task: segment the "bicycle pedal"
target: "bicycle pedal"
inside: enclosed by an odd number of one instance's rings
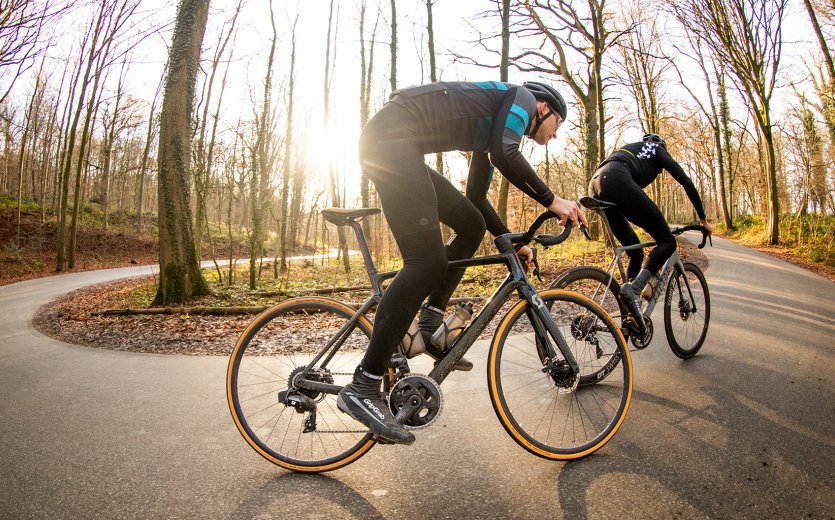
[[[390,445],[395,444],[397,444],[393,442],[382,438],[376,435],[372,435],[372,440],[379,444]]]

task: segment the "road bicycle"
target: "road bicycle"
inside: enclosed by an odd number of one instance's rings
[[[411,372],[402,343],[393,356],[383,386],[391,411],[406,428],[419,429],[431,426],[442,412],[443,398],[440,385],[514,293],[520,297],[500,320],[490,345],[487,367],[489,396],[499,420],[511,438],[531,453],[551,460],[569,460],[589,455],[604,446],[620,428],[630,403],[633,385],[632,366],[627,346],[617,323],[596,304],[581,294],[555,289],[538,292],[530,283],[514,247],[523,244],[557,245],[572,231],[569,225],[559,236],[535,233],[554,213],[540,215],[526,233],[508,233],[494,239],[498,254],[448,262],[451,269],[500,264],[508,268],[508,275],[427,376]],[[377,272],[359,222],[365,217],[379,213],[380,209],[330,209],[321,211],[326,220],[339,226],[349,225],[356,234],[372,289],[371,297],[359,306],[317,296],[299,297],[280,302],[257,316],[241,335],[229,358],[226,381],[228,403],[235,425],[251,447],[268,460],[292,471],[318,473],[343,467],[359,459],[378,442],[369,429],[337,409],[336,394],[352,379],[353,371],[363,357],[373,326],[370,314],[383,295],[383,282],[395,276],[397,271]],[[600,371],[598,352],[621,359],[620,370],[610,370],[605,382],[591,376]],[[593,336],[590,331],[607,331]]]
[[[707,333],[710,316],[710,298],[707,282],[701,269],[692,262],[682,262],[677,250],[667,260],[651,288],[651,295],[647,298],[642,297],[642,316],[647,332],[642,335],[638,330],[636,318],[630,315],[620,297],[620,284],[615,277],[616,270],[623,281],[627,278],[622,258],[623,252],[655,246],[655,242],[648,242],[627,246],[618,246],[608,221],[603,210],[616,204],[589,197],[583,197],[579,202],[585,207],[600,215],[603,229],[604,240],[613,257],[606,269],[590,266],[576,267],[563,272],[549,287],[578,292],[593,300],[623,325],[622,332],[638,350],[650,345],[654,331],[650,315],[663,296],[664,329],[671,351],[684,360],[693,357],[703,345]],[[689,225],[670,230],[674,235],[693,230],[702,232],[702,240],[698,247],[703,249],[709,236],[705,227],[697,225]],[[597,375],[602,378],[618,364],[618,359],[612,356]]]

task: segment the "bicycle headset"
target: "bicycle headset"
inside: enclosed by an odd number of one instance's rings
[[[567,106],[561,94],[555,89],[549,85],[543,83],[532,81],[528,81],[523,84],[534,96],[536,100],[546,102],[550,109],[548,113],[541,117],[537,114],[536,119],[536,123],[530,133],[531,136],[535,135],[542,123],[553,113],[560,117],[561,121],[565,121],[567,114]]]

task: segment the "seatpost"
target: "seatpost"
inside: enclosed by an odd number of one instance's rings
[[[363,257],[367,272],[370,277],[376,276],[378,272],[371,256],[369,247],[364,235],[360,223],[356,220],[351,219],[349,223],[355,233]]]

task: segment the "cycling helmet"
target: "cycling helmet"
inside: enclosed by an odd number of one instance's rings
[[[645,142],[650,142],[658,144],[666,150],[666,143],[664,139],[658,135],[653,133],[648,133],[643,136],[642,140]]]
[[[554,88],[546,84],[532,81],[528,81],[523,84],[534,96],[536,100],[545,101],[554,112],[565,122],[567,113],[567,106],[561,94]]]

